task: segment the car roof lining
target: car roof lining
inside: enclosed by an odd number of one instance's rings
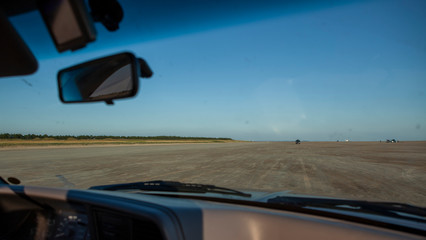
[[[0,1],[0,9],[2,9],[5,15],[9,17],[29,12],[37,10],[36,0],[2,0],[4,1]]]

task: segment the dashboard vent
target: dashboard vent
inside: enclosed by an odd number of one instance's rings
[[[136,240],[140,239],[149,240],[163,240],[162,232],[158,226],[153,222],[148,220],[144,220],[135,218],[111,211],[107,210],[99,210],[95,210],[97,235],[98,235],[98,239],[103,240],[117,239],[124,240]]]
[[[135,220],[134,219],[133,226],[133,239],[137,239],[156,240],[161,240],[163,239],[162,234],[160,230],[157,225],[152,222],[147,221]]]

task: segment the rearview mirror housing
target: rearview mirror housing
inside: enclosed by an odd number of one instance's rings
[[[134,97],[137,94],[139,82],[138,78],[141,76],[140,64],[140,60],[130,53],[126,52],[90,61],[67,68],[59,71],[57,76],[58,80],[59,95],[60,99],[63,103],[76,103],[104,101],[108,104],[112,104],[112,100],[117,99]]]

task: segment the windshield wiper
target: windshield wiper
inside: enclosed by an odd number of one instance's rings
[[[314,208],[332,209],[366,213],[390,217],[397,218],[426,223],[426,208],[418,207],[407,204],[388,202],[376,202],[353,200],[336,199],[318,198],[290,197],[280,196],[268,200],[267,202],[273,204],[287,205],[295,207]]]
[[[175,181],[147,181],[145,182],[139,182],[120,184],[93,186],[88,189],[97,190],[106,190],[110,191],[123,190],[132,190],[149,191],[174,192],[197,193],[214,193],[232,195],[247,197],[251,197],[251,194],[246,193],[236,190],[222,187],[218,187],[213,185],[198,184],[188,183],[183,183]]]

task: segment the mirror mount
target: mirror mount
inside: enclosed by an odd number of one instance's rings
[[[120,4],[115,0],[89,0],[88,2],[91,9],[91,14],[95,22],[101,22],[108,31],[115,31],[119,29],[119,24],[122,20],[124,15],[123,10]]]
[[[107,100],[104,102],[108,105],[114,105],[114,102],[111,100]]]
[[[145,60],[141,58],[138,58],[139,65],[140,69],[140,77],[144,78],[148,78],[152,77],[153,73],[152,71]]]

